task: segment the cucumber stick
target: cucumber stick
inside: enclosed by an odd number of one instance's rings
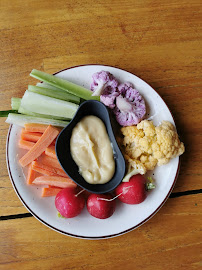
[[[13,113],[9,113],[7,119],[6,118],[6,123],[20,125],[18,126],[25,127],[23,126],[27,123],[36,123],[50,125],[61,127],[63,127],[67,126],[69,122],[68,121],[54,120],[55,119],[42,118],[30,116],[19,114]]]
[[[19,109],[18,108],[18,113],[20,113],[26,115],[37,117],[45,118],[49,118],[58,120],[62,120],[67,121],[67,118],[61,117],[50,115],[36,113],[29,110],[24,109],[21,105]]]
[[[98,96],[92,96],[92,94],[93,92],[81,86],[75,84],[66,80],[60,78],[53,75],[48,74],[44,72],[33,69],[29,76],[31,76],[42,81],[52,85],[56,87],[66,91],[70,93],[86,100],[92,100],[92,99],[96,100],[100,100],[100,97]]]
[[[18,110],[20,106],[21,102],[21,98],[17,98],[13,97],[11,99],[11,106],[13,110]]]
[[[69,101],[74,103],[79,104],[80,100],[80,98],[65,91],[60,89],[54,90],[56,89],[51,89],[44,87],[29,85],[28,88],[29,91],[37,93],[43,95],[55,98],[62,100]]]
[[[28,111],[35,113],[43,114],[58,117],[63,117],[67,119],[72,119],[79,106],[76,104],[69,102],[46,96],[31,92],[27,90],[24,94],[21,101],[21,104],[20,108],[22,108]]]

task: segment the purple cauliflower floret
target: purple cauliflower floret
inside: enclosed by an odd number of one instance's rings
[[[109,94],[104,94],[100,96],[100,101],[104,104],[111,109],[113,109],[115,106],[115,100],[117,96],[118,98],[119,94],[119,93],[115,91],[113,93]]]
[[[93,96],[100,96],[100,98],[101,102],[105,104],[107,106],[112,109],[115,107],[115,100],[116,98],[119,94],[117,90],[118,84],[119,84],[117,79],[110,73],[106,71],[102,71],[95,73],[92,77],[93,81],[91,85],[91,89],[94,93],[93,92]]]
[[[137,90],[133,88],[132,84],[130,84],[129,82],[119,85],[118,90],[120,94],[116,99],[116,107],[114,108],[114,112],[118,123],[122,126],[129,126],[138,124],[143,118],[146,113],[146,109],[145,102],[143,98]]]

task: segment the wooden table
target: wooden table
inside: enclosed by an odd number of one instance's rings
[[[1,110],[9,109],[11,97],[21,97],[29,84],[36,81],[28,76],[33,67],[51,73],[75,65],[94,63],[110,65],[125,69],[137,75],[147,82],[158,92],[168,105],[174,116],[181,139],[185,144],[186,151],[181,160],[181,168],[177,183],[169,199],[160,211],[144,225],[133,231],[116,238],[93,241],[76,239],[62,235],[46,227],[29,214],[16,195],[8,176],[5,149],[8,127],[4,119],[0,118],[0,167],[0,269],[111,269],[199,269],[201,265],[201,199],[201,89],[202,85],[201,74],[201,9],[200,0],[173,0],[169,1],[147,0],[137,1],[131,0],[119,1],[61,0],[55,1],[49,0],[24,0],[0,0],[0,94]]]

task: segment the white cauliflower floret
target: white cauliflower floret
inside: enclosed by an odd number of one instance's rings
[[[184,144],[179,140],[178,135],[173,124],[167,121],[162,121],[161,125],[155,127],[152,121],[142,120],[137,126],[123,127],[121,130],[124,136],[123,142],[125,153],[128,157],[129,163],[132,161],[142,163],[147,170],[153,170],[156,165],[160,166],[161,165],[168,163],[171,159],[180,155],[185,151]]]

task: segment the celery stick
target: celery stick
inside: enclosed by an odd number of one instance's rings
[[[17,98],[13,97],[11,99],[11,106],[13,110],[18,110],[20,106],[21,102],[21,98]]]
[[[25,109],[26,110],[36,113],[48,115],[58,117],[63,117],[67,119],[72,119],[79,106],[76,104],[70,102],[57,99],[46,96],[31,92],[27,90],[24,94],[21,101],[21,107]]]
[[[35,123],[51,125],[60,127],[64,127],[68,125],[69,122],[68,121],[64,121],[51,119],[45,118],[41,118],[30,116],[20,114],[10,113],[9,113],[7,118],[5,122],[10,124],[14,124],[18,125],[22,127],[27,123]]]
[[[74,95],[70,94],[63,90],[59,89],[58,90],[50,89],[43,87],[36,86],[30,85],[29,84],[28,89],[29,91],[43,95],[55,98],[62,100],[69,101],[74,103],[79,104],[80,100],[80,98]]]
[[[60,88],[56,87],[45,82],[38,82],[36,85],[36,86],[50,89],[55,90],[62,90]]]
[[[0,117],[6,117],[10,114],[8,113],[17,113],[17,111],[15,110],[6,110],[4,111],[0,111]]]
[[[53,75],[48,74],[44,72],[33,69],[29,76],[31,76],[37,79],[41,80],[54,86],[64,90],[68,92],[86,100],[90,100],[92,99],[96,100],[100,100],[100,97],[98,96],[92,96],[92,94],[93,92],[81,86],[75,84],[66,80],[60,78]]]
[[[66,121],[69,120],[68,118],[60,117],[52,115],[41,114],[33,112],[29,110],[25,109],[21,106],[20,105],[20,109],[19,107],[18,113],[31,116],[43,118],[47,118],[51,119],[62,120]]]

